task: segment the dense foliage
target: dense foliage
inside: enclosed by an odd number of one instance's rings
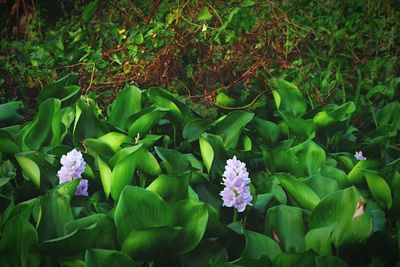
[[[22,0],[13,2],[3,20],[0,61],[0,266],[368,266],[391,266],[399,264],[400,242],[400,217],[399,88],[399,4],[394,1],[221,1],[216,3],[203,1],[70,1],[47,1],[35,6]],[[245,203],[227,204],[241,193],[243,189]],[[246,165],[229,160],[235,157]]]

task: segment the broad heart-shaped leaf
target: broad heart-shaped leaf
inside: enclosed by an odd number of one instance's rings
[[[350,186],[350,182],[347,177],[346,173],[342,170],[331,166],[324,165],[323,167],[322,165],[320,171],[321,175],[328,177],[335,180],[337,183],[339,187],[339,189],[343,189]]]
[[[234,111],[226,116],[213,127],[211,131],[212,132],[221,137],[224,141],[224,146],[226,149],[235,148],[237,144],[242,130],[254,117],[254,113],[251,113],[243,111]]]
[[[42,146],[49,145],[54,146],[60,144],[61,138],[61,114],[60,110],[61,102],[57,99],[51,98],[40,104],[38,112],[34,120],[29,123],[23,128],[19,134],[18,139],[21,144],[22,150],[29,150],[28,148],[35,150],[39,150]]]
[[[144,148],[142,148],[138,151],[137,162],[137,166],[140,171],[152,177],[156,177],[157,176],[161,173],[161,169],[159,164],[157,160],[154,155]]]
[[[146,189],[157,194],[163,198],[167,202],[171,204],[184,199],[188,198],[188,189],[190,177],[190,173],[188,172],[181,176],[164,175],[164,174],[159,175]]]
[[[76,113],[74,125],[73,130],[73,141],[76,146],[80,146],[80,142],[87,138],[97,138],[104,135],[109,131],[106,125],[98,119],[96,107],[94,101],[88,98],[81,97],[76,104]]]
[[[7,103],[5,103],[0,105],[0,123],[9,124],[16,124],[21,121],[23,120],[23,116],[18,113],[24,106],[22,101],[11,101]]]
[[[115,210],[114,219],[117,231],[118,240],[121,244],[131,231],[147,229],[156,227],[171,226],[175,225],[176,218],[175,213],[170,205],[163,200],[159,195],[145,189],[128,185],[124,189],[118,202]]]
[[[71,233],[54,239],[47,240],[41,243],[41,247],[45,252],[45,253],[51,257],[57,258],[62,257],[73,255],[82,252],[91,247],[96,238],[99,229],[97,223],[84,227],[79,228]]]
[[[371,160],[361,160],[363,161],[358,161],[356,165],[353,168],[348,174],[348,178],[351,183],[357,185],[357,184],[361,184],[364,180],[363,179],[364,175],[364,171],[368,169],[373,163]]]
[[[225,163],[228,157],[223,145],[223,141],[220,136],[216,135],[205,133],[199,138],[200,149],[203,161],[209,174],[214,178],[223,174]]]
[[[269,147],[271,147],[275,146],[280,136],[280,130],[279,126],[272,122],[255,117],[251,123],[252,127],[256,130],[257,134],[261,136],[266,142]]]
[[[16,154],[15,157],[18,163],[26,176],[38,187],[44,189],[52,187],[58,183],[58,179],[56,175],[57,170],[54,166],[41,157],[38,152],[28,151],[30,152],[24,152]]]
[[[322,228],[326,228],[333,225],[333,229],[330,235],[325,235],[326,238],[338,248],[343,245],[361,242],[368,238],[372,230],[371,217],[364,210],[365,201],[355,187],[351,187],[330,194],[320,201],[311,214],[309,221],[310,229]]]
[[[80,87],[73,84],[77,84],[78,76],[77,74],[69,74],[55,81],[48,84],[40,91],[39,96],[39,101],[42,102],[50,98],[56,98],[60,99],[63,104],[69,104],[78,98]]]
[[[168,113],[175,125],[183,126],[190,118],[191,113],[187,106],[167,91],[161,88],[153,87],[148,89],[147,93],[150,99],[158,106],[165,109],[169,109]]]
[[[113,125],[123,130],[127,130],[128,126],[128,118],[132,115],[138,112],[142,109],[142,103],[141,99],[142,97],[142,93],[140,89],[132,85],[128,85],[122,90],[118,94],[111,107],[111,112],[108,121]]]
[[[273,94],[277,109],[283,112],[287,112],[294,116],[303,114],[306,110],[306,104],[302,95],[300,91],[297,86],[285,80],[278,78],[274,78],[270,80],[270,85],[273,89]]]
[[[288,127],[290,136],[294,136],[298,139],[303,140],[314,137],[315,135],[313,122],[311,120],[307,120],[303,119],[298,116],[292,116],[290,113],[280,112],[281,115],[284,120],[285,123]]]
[[[278,176],[280,182],[285,189],[302,208],[312,211],[319,202],[320,200],[319,196],[308,186],[294,177],[288,174],[283,174]]]
[[[91,246],[91,248],[101,248],[114,249],[117,245],[116,231],[114,223],[112,218],[104,214],[94,214],[70,222],[65,225],[66,233],[72,233],[77,230],[81,228],[88,227],[97,224],[98,229],[98,233],[95,237]]]
[[[88,138],[84,140],[83,143],[88,150],[89,153],[95,155],[100,155],[109,158],[113,156],[114,154],[114,152],[112,148],[106,143],[105,142],[95,138]]]
[[[331,193],[336,192],[338,189],[338,184],[336,180],[328,178],[328,177],[320,175],[313,175],[303,180],[303,182],[311,188],[321,199],[327,195]]]
[[[11,133],[3,129],[0,129],[0,141],[1,139],[0,146],[0,150],[1,152],[9,155],[13,155],[20,152],[21,150],[15,139]]]
[[[268,235],[273,237],[277,242],[282,244],[282,247],[285,252],[304,252],[304,247],[305,227],[303,221],[303,210],[299,208],[283,205],[279,205],[268,209],[266,216],[265,225],[265,233]]]
[[[306,250],[311,249],[318,253],[320,255],[331,255],[332,253],[332,247],[330,238],[329,238],[335,226],[336,225],[332,224],[327,226],[313,229],[308,232],[305,237],[305,246]]]
[[[74,192],[80,180],[76,179],[72,181],[64,184],[52,190],[45,196],[40,199],[41,211],[41,215],[38,228],[39,239],[42,241],[52,239],[66,235],[65,227],[64,229],[65,224],[73,220],[73,216],[71,207],[70,202],[71,196]]]
[[[141,261],[147,261],[155,258],[166,251],[170,252],[174,248],[170,246],[181,230],[181,227],[162,226],[158,227],[154,227],[145,229],[137,230],[132,230],[127,236],[124,240],[121,247],[121,251],[132,257],[134,260]]]
[[[190,121],[184,126],[182,134],[184,139],[185,139],[189,142],[191,142],[197,140],[205,131],[210,124],[210,122],[202,119],[195,119]]]
[[[368,186],[369,189],[373,197],[379,206],[386,210],[390,209],[392,205],[392,197],[390,188],[384,178],[383,179],[380,175],[370,172],[364,172],[364,175],[366,179]]]
[[[132,138],[124,134],[117,132],[110,132],[98,138],[100,140],[107,144],[115,153],[121,149],[121,145],[125,143],[129,143],[132,144],[133,142]]]
[[[280,253],[281,255],[281,250],[277,242],[265,235],[260,233],[248,230],[244,230],[244,234],[246,239],[246,243],[245,247],[242,252],[242,259],[259,259],[264,256],[267,256],[272,262]]]
[[[155,107],[148,107],[137,113],[133,115],[129,118],[130,125],[128,129],[128,135],[133,138],[140,137],[140,138],[146,135],[151,129],[157,125],[161,118],[163,118],[168,110]]]
[[[122,191],[126,185],[130,184],[132,180],[136,170],[137,164],[137,158],[138,154],[136,149],[134,151],[124,157],[117,162],[112,172],[111,179],[111,184],[110,189],[113,200],[118,200]],[[107,174],[107,170],[105,168],[105,174]]]
[[[327,109],[320,112],[315,115],[313,119],[313,122],[316,126],[323,127],[330,125],[335,122],[342,121],[349,119],[352,114],[356,109],[354,103],[350,101],[339,106],[335,105],[329,106]]]
[[[41,259],[39,252],[35,250],[34,246],[36,246],[38,242],[38,236],[36,230],[33,225],[29,223],[29,221],[20,216],[13,216],[6,224],[2,232],[2,236],[0,242],[0,253],[2,260],[8,263],[3,266],[20,266],[22,267],[39,266]]]
[[[158,156],[163,160],[164,166],[169,174],[183,175],[185,172],[191,169],[191,163],[188,158],[184,155],[177,151],[172,149],[168,149],[160,147],[155,147],[155,150]]]
[[[140,265],[134,262],[130,257],[123,253],[119,251],[114,250],[96,249],[87,249],[85,255],[85,262],[88,267],[119,267],[123,266],[128,267],[139,267]]]
[[[317,144],[313,140],[308,140],[294,147],[290,148],[290,152],[295,154],[294,155],[298,158],[294,165],[291,165],[291,170],[294,174],[299,175],[311,175],[316,174],[319,169],[325,164],[326,155],[324,150]]]
[[[183,228],[179,233],[175,241],[174,249],[175,253],[179,255],[184,254],[192,250],[199,244],[202,239],[206,229],[208,222],[209,215],[208,213],[207,204],[192,200],[182,200],[174,205],[173,208],[177,216],[177,224]]]

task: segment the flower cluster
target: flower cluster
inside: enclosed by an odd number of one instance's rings
[[[356,150],[354,157],[358,160],[361,161],[362,160],[366,160],[367,158],[363,156],[362,151],[357,152]]]
[[[80,178],[86,167],[86,163],[83,158],[82,153],[74,149],[73,150],[62,156],[60,161],[62,165],[61,169],[58,171],[59,183],[60,184],[70,181],[73,179]],[[75,192],[75,195],[79,195],[86,196],[88,195],[87,188],[88,190],[88,180],[82,179],[79,184]]]
[[[247,205],[251,205],[250,203],[253,198],[250,193],[250,190],[248,185],[250,182],[249,174],[246,168],[246,164],[237,159],[235,155],[232,159],[227,160],[227,163],[225,167],[225,171],[223,175],[223,183],[226,187],[220,192],[220,196],[222,196],[223,206],[230,207],[235,207],[239,212],[243,212]]]

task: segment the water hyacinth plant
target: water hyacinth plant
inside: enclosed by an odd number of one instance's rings
[[[65,183],[70,181],[74,179],[81,178],[81,176],[84,171],[86,166],[86,162],[84,161],[82,153],[74,149],[73,150],[62,156],[60,161],[62,165],[61,169],[59,170],[57,174],[59,178],[59,184]],[[79,183],[75,192],[76,195],[84,196],[88,196],[88,179],[81,179]]]

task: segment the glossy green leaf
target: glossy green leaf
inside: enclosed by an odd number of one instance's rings
[[[325,151],[317,144],[313,140],[309,140],[294,147],[290,148],[290,151],[296,155],[297,160],[291,167],[292,172],[299,175],[305,175],[305,174],[309,176],[317,173],[321,167],[325,164],[326,156]],[[300,161],[303,164],[299,164]]]
[[[130,117],[129,120],[131,123],[128,129],[128,135],[133,138],[136,138],[139,134],[139,138],[145,136],[151,129],[157,125],[161,118],[163,118],[166,114],[167,110],[154,107],[146,108]]]
[[[335,179],[331,179],[325,176],[319,175],[313,175],[303,180],[303,182],[311,188],[321,199],[327,195],[334,192],[338,190],[338,184]]]
[[[155,227],[144,229],[136,230],[132,230],[127,236],[122,244],[121,249],[122,252],[132,257],[133,259],[138,261],[155,259],[158,255],[162,254],[166,250],[170,250],[172,249],[171,245],[173,241],[177,236],[181,230],[181,227],[159,226],[161,227]]]
[[[303,114],[306,110],[306,104],[300,91],[294,84],[282,79],[278,78],[279,79],[274,78],[270,80],[270,85],[273,89],[273,95],[277,109],[283,112],[287,112],[294,116]]]
[[[330,238],[329,238],[333,230],[335,225],[333,224],[327,226],[313,229],[308,232],[305,237],[305,249],[307,250],[311,249],[318,253],[320,255],[331,255],[332,253],[332,247]]]
[[[27,124],[21,131],[18,138],[21,143],[23,148],[27,147],[33,150],[39,150],[43,146],[48,145],[52,145],[52,146],[60,144],[61,138],[61,114],[60,110],[61,102],[57,99],[51,98],[40,104],[39,109],[37,115],[34,120]]]
[[[334,105],[326,110],[320,112],[315,115],[313,119],[313,122],[316,126],[323,127],[327,126],[335,122],[339,121],[343,121],[349,119],[352,114],[356,109],[356,108],[353,102],[348,102],[339,106],[335,105]]]
[[[101,157],[97,157],[98,164],[99,168],[100,176],[104,192],[106,197],[108,198],[111,192],[111,186],[112,172],[110,168],[105,161],[102,160]]]
[[[224,141],[224,146],[226,149],[235,148],[239,140],[240,135],[242,130],[253,118],[254,114],[249,112],[241,111],[235,111],[229,114],[215,125],[211,131],[220,136]]]
[[[200,150],[201,152],[202,158],[207,170],[211,175],[215,177],[215,176],[222,175],[224,169],[225,163],[228,157],[223,145],[223,141],[220,136],[204,133],[199,139]]]
[[[272,262],[280,253],[281,255],[281,250],[278,243],[272,239],[260,233],[248,230],[245,230],[244,233],[246,240],[246,245],[242,252],[242,258],[251,259],[259,259],[263,256],[267,256]]]
[[[277,141],[279,140],[280,134],[280,130],[279,126],[272,122],[255,117],[253,120],[253,124],[255,129],[260,136],[264,139],[269,146],[273,146],[276,145]]]
[[[358,161],[356,165],[353,168],[348,174],[348,178],[351,183],[355,185],[363,183],[364,171],[368,169],[371,164],[370,160],[361,160],[363,161]]]
[[[93,224],[86,227],[79,228],[71,233],[54,239],[47,240],[41,243],[41,247],[46,253],[52,257],[63,257],[76,254],[90,248],[96,237],[98,233],[98,224]]]
[[[35,247],[38,242],[38,236],[36,230],[33,225],[29,223],[29,221],[20,216],[13,216],[7,223],[4,227],[2,232],[2,236],[0,242],[0,249],[3,260],[9,264],[4,266],[22,267],[39,266],[41,260],[41,256],[38,251]]]
[[[176,239],[174,249],[175,253],[179,255],[184,254],[192,250],[199,244],[202,239],[206,229],[208,222],[209,215],[208,210],[206,204],[197,201],[191,200],[182,200],[174,205],[173,208],[177,215],[177,224],[183,228],[179,233]]]
[[[132,115],[142,110],[142,93],[140,89],[132,85],[128,85],[122,90],[118,94],[116,98],[111,106],[111,112],[109,118],[109,122],[113,125],[126,131],[129,125],[128,122],[128,118]]]
[[[265,219],[265,233],[269,236],[273,237],[277,242],[281,244],[283,251],[288,252],[304,252],[304,247],[305,227],[303,221],[303,210],[299,208],[283,205],[279,205],[268,209]]]
[[[140,265],[136,263],[127,255],[119,251],[114,250],[96,249],[87,249],[85,255],[85,261],[88,267],[117,267],[126,266],[135,267],[139,267]]]
[[[1,138],[0,146],[0,150],[1,152],[6,154],[13,155],[20,152],[21,150],[15,139],[12,135],[12,134],[5,130],[1,129],[0,130],[0,140]]]
[[[88,98],[81,97],[78,101],[76,105],[76,113],[74,125],[73,130],[73,141],[75,146],[79,146],[81,141],[88,138],[97,138],[104,135],[109,131],[107,127],[98,117],[96,107],[94,101]]]
[[[114,219],[117,231],[117,235],[121,244],[131,231],[147,229],[156,227],[171,226],[175,226],[175,214],[172,208],[158,195],[148,190],[142,188],[130,186],[126,186],[122,192],[115,210]]]
[[[164,166],[169,174],[183,175],[186,171],[191,169],[191,164],[187,157],[176,150],[163,148],[161,147],[155,147],[155,150],[158,156],[163,160]]]
[[[126,185],[130,184],[136,171],[138,154],[135,149],[134,151],[119,160],[112,171],[111,178],[111,183],[110,187],[111,195],[114,200],[118,200],[122,191]],[[108,175],[106,168],[104,173],[106,175]]]
[[[316,262],[315,260],[318,255],[314,252],[311,250],[308,251],[303,253],[283,253],[277,256],[274,262],[273,261],[273,266],[280,267],[290,267],[294,266],[303,267],[314,267],[316,266]]]
[[[84,140],[83,143],[87,149],[88,149],[89,153],[93,153],[95,155],[100,155],[109,158],[113,156],[114,154],[114,152],[112,148],[106,143],[105,142],[95,138],[88,138]]]
[[[195,119],[191,121],[190,121],[184,126],[182,134],[185,139],[189,142],[191,142],[197,140],[205,131],[210,124],[208,121],[200,119]]]
[[[184,199],[188,198],[188,190],[190,175],[190,173],[187,173],[181,176],[166,175],[162,174],[157,177],[146,189],[157,194],[163,198],[167,202],[171,204]]]
[[[117,132],[110,132],[98,138],[100,140],[107,144],[115,152],[119,151],[121,149],[121,145],[125,143],[130,143],[130,145],[133,141],[130,137],[124,134]]]
[[[89,227],[97,223],[98,232],[93,241],[91,248],[105,248],[112,249],[116,247],[117,245],[116,231],[114,223],[112,218],[104,214],[95,214],[75,220],[70,222],[65,225],[65,229],[67,233],[72,233],[77,230],[81,228]]]
[[[154,177],[158,176],[161,172],[161,169],[159,164],[157,160],[154,155],[147,150],[143,148],[141,148],[138,152],[137,161],[137,165],[139,170],[150,176]]]
[[[368,186],[369,190],[370,190],[373,197],[379,206],[386,210],[390,209],[392,205],[392,196],[390,188],[385,179],[380,176],[380,175],[370,172],[364,172],[364,175],[366,179]]]
[[[11,124],[16,124],[23,120],[23,116],[19,113],[21,109],[23,109],[24,106],[22,101],[10,101],[10,102],[2,104],[0,104],[0,123]]]
[[[296,201],[303,208],[312,211],[319,202],[320,198],[312,189],[303,182],[302,182],[290,175],[279,175],[278,177],[282,185],[285,189]]]

